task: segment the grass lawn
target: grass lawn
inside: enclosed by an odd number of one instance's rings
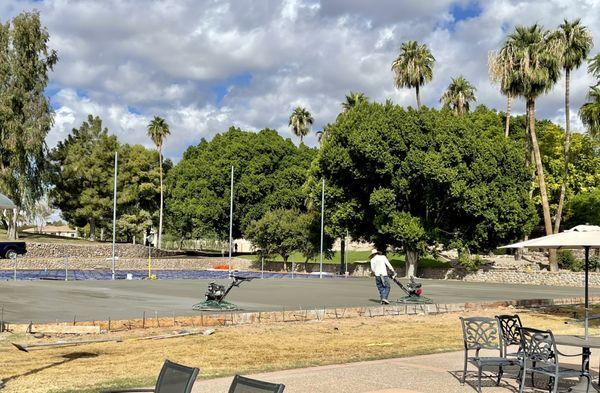
[[[19,237],[18,241],[32,242],[41,243],[50,243],[73,244],[86,244],[93,243],[86,239],[69,238],[65,237],[43,234],[28,233],[24,232],[19,232]],[[0,241],[9,241],[7,235],[7,231],[4,229],[0,229]]]
[[[420,258],[419,265],[420,267],[443,268],[451,268],[451,265],[447,262],[438,260],[428,256]],[[371,251],[347,251],[348,259],[348,263],[363,262],[367,261]],[[392,265],[396,267],[403,267],[405,263],[405,257],[403,254],[391,253],[387,255]],[[304,263],[305,259],[300,253],[296,252],[289,257],[288,262]],[[332,259],[324,259],[324,263],[331,264],[339,264],[341,259],[341,252],[335,252]],[[274,256],[269,259],[275,261],[284,261],[280,256]],[[317,258],[309,261],[310,262],[319,262],[318,256]],[[255,256],[255,260],[258,261],[258,256]]]
[[[165,358],[188,365],[199,367],[201,371],[200,379],[239,374],[331,364],[335,364],[458,350],[462,347],[459,315],[475,315],[471,313],[423,316],[397,316],[370,318],[366,317],[315,322],[294,322],[221,327],[211,336],[194,336],[162,340],[134,340],[135,336],[159,334],[157,330],[137,330],[110,334],[128,339],[120,343],[106,343],[73,347],[33,350],[29,353],[19,352],[8,341],[48,342],[58,338],[36,340],[19,336],[2,336],[0,343],[0,355],[3,365],[0,377],[7,383],[2,392],[10,393],[23,392],[38,393],[95,392],[103,388],[119,388],[152,386]],[[501,313],[519,312],[525,325],[552,329],[556,332],[567,333],[581,332],[581,326],[563,324],[567,317],[557,310],[544,311],[504,309],[476,310],[474,314],[492,316]],[[161,333],[169,333],[173,328],[164,328]],[[598,328],[595,323],[592,332],[597,335]]]

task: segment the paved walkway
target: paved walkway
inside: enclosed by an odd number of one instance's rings
[[[460,384],[459,379],[462,373],[463,352],[456,352],[363,362],[280,371],[250,375],[255,378],[287,385],[284,393],[329,393],[333,392],[346,393],[451,393],[476,392],[475,373],[469,374],[465,385]],[[482,393],[518,392],[518,386],[515,380],[516,370],[509,370],[498,388],[491,379],[484,380]],[[211,380],[198,380],[194,386],[193,393],[216,392],[227,392],[232,379],[228,377]],[[565,381],[560,384],[563,390],[573,385],[574,381]],[[597,367],[598,362],[596,353],[592,362],[593,367]],[[576,353],[570,348],[561,348],[570,353]],[[541,380],[536,386],[544,386],[545,382]],[[531,387],[525,391],[532,392]]]

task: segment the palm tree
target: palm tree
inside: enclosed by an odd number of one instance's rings
[[[510,127],[510,121],[512,98],[517,94],[517,90],[514,81],[515,62],[513,49],[507,41],[499,51],[490,53],[488,60],[490,80],[499,85],[501,93],[507,97],[507,107],[505,119],[505,137],[508,139]]]
[[[155,116],[151,122],[147,125],[147,133],[157,148],[159,155],[160,190],[160,202],[159,223],[157,243],[159,250],[162,245],[163,210],[163,161],[162,148],[166,136],[170,134],[169,126],[163,118]]]
[[[435,59],[428,47],[424,44],[419,44],[415,41],[407,41],[401,45],[400,53],[393,63],[391,68],[395,75],[395,84],[397,88],[415,88],[417,104],[417,109],[421,108],[420,92],[419,87],[432,80],[433,74],[433,67]]]
[[[345,96],[346,100],[346,101],[342,103],[342,107],[344,112],[348,111],[359,104],[364,102],[368,102],[368,98],[364,93],[360,92],[350,92],[350,94]]]
[[[590,90],[588,93],[588,98],[589,102],[586,103],[580,108],[579,113],[581,119],[583,123],[587,128],[588,132],[592,137],[596,138],[600,138],[600,86],[595,86],[590,88]]]
[[[579,68],[587,57],[593,45],[592,37],[587,27],[581,24],[579,19],[570,22],[565,19],[559,28],[556,34],[562,45],[562,54],[561,58],[562,66],[565,72],[565,143],[564,148],[565,162],[559,200],[554,225],[554,234],[559,232],[566,191],[566,187],[568,178],[569,158],[571,134],[570,129],[570,75],[572,70]]]
[[[462,76],[453,79],[447,89],[439,100],[444,104],[445,107],[451,107],[457,115],[462,115],[470,110],[470,102],[475,102],[476,100],[475,94],[476,88]]]
[[[300,138],[300,143],[303,143],[303,137],[307,135],[312,124],[314,120],[312,116],[309,111],[305,108],[298,106],[293,111],[289,118],[289,125],[292,129],[293,134]]]
[[[588,60],[588,72],[594,76],[598,79],[599,79],[598,83],[600,83],[600,53],[594,57]]]
[[[535,102],[538,97],[550,91],[559,78],[561,65],[562,43],[556,36],[545,30],[538,23],[528,27],[518,26],[513,33],[508,36],[507,43],[513,52],[515,69],[511,74],[511,83],[515,84],[516,93],[525,98],[526,102],[527,123],[538,180],[546,234],[549,235],[553,233],[552,223],[540,151],[535,128]],[[553,271],[559,269],[555,258],[550,258],[550,266]]]

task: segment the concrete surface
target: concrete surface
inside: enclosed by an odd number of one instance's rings
[[[183,315],[195,315],[199,313],[191,309],[192,305],[203,300],[209,280],[124,281],[15,281],[0,282],[0,306],[4,306],[4,317],[6,321],[16,323],[66,321],[72,321],[75,315],[78,321],[93,320],[140,318],[143,312],[152,317],[156,310],[160,316]],[[378,294],[373,280],[356,278],[344,279],[312,279],[256,279],[233,289],[227,299],[247,311],[263,311],[280,310],[284,307],[289,310],[302,308],[372,306],[377,304]],[[583,296],[583,288],[517,285],[436,280],[423,280],[424,295],[441,304],[501,300],[542,299]],[[404,296],[400,289],[393,284],[390,299]],[[590,295],[600,295],[600,289],[590,289]]]
[[[448,393],[469,393],[476,392],[476,377],[474,368],[469,368],[465,385],[459,384],[462,373],[463,351],[420,356],[306,368],[249,375],[249,377],[286,385],[285,393],[427,393],[435,392]],[[483,393],[518,392],[518,384],[516,380],[517,369],[514,367],[506,371],[499,387],[495,386],[495,382],[488,378],[482,381]],[[214,392],[227,392],[233,377],[222,378],[211,380],[203,380],[199,377],[193,388],[193,393]],[[561,380],[558,391],[563,391],[576,383],[576,380]],[[537,388],[545,386],[547,379],[540,377],[535,379]],[[580,358],[575,358],[568,366],[578,369],[577,362]],[[593,356],[592,368],[597,365],[597,351]],[[568,353],[577,353],[571,348],[560,348]],[[532,391],[529,379],[526,383],[528,393]],[[593,370],[593,374],[597,380],[597,370]]]

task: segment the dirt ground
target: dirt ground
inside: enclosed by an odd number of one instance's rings
[[[215,333],[209,336],[196,335],[158,340],[139,340],[143,337],[173,333],[173,327],[125,330],[92,336],[69,337],[57,335],[37,339],[25,334],[5,334],[0,341],[1,377],[6,383],[5,392],[95,392],[103,388],[115,388],[152,386],[165,358],[202,369],[199,380],[221,376],[321,365],[406,356],[456,350],[462,347],[458,316],[475,315],[493,315],[518,312],[527,326],[549,328],[558,333],[579,333],[582,329],[580,325],[568,325],[563,323],[572,316],[574,307],[566,306],[541,309],[517,310],[510,308],[482,310],[459,314],[365,317],[307,322],[284,322],[225,327],[217,327]],[[28,353],[18,351],[10,342],[35,344],[78,339],[84,340],[118,338],[121,342],[98,343],[72,347],[33,349]],[[600,334],[600,328],[594,324],[591,334]],[[187,331],[198,331],[187,327]]]

